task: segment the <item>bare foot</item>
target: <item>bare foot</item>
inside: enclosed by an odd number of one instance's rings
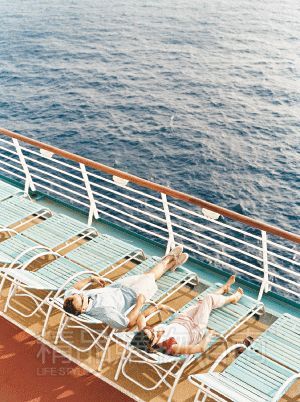
[[[238,288],[236,292],[231,296],[231,302],[235,304],[238,303],[238,302],[241,298],[243,296],[244,292],[242,288]]]
[[[226,283],[223,287],[224,293],[229,293],[230,291],[231,286],[235,283],[235,275],[234,275],[230,276],[230,277]]]

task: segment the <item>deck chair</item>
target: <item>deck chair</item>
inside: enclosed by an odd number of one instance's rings
[[[183,374],[184,370],[194,362],[202,357],[203,354],[172,356],[161,353],[146,353],[130,345],[130,344],[136,332],[113,333],[113,340],[123,348],[123,352],[115,376],[115,380],[117,381],[121,372],[128,379],[145,390],[149,391],[157,388],[163,383],[168,386],[171,390],[167,401],[171,401],[176,387]],[[212,348],[219,340],[224,341],[227,349],[227,338],[255,314],[259,314],[263,309],[263,303],[245,295],[237,304],[229,304],[219,309],[213,310],[209,318],[208,328],[213,329],[220,335],[212,339],[209,345],[208,349]],[[147,365],[155,370],[158,376],[158,381],[152,386],[147,386],[138,381],[126,372],[126,365],[131,362],[138,364]],[[193,299],[178,311],[163,322],[167,324],[190,307],[197,304],[206,294],[214,292],[222,284],[215,284],[210,287]],[[173,383],[169,382],[173,379]]]
[[[28,228],[21,233],[14,236],[0,243],[0,249],[1,255],[6,256],[11,262],[10,268],[15,265],[19,265],[24,263],[24,257],[33,250],[40,248],[51,250],[55,249],[56,253],[66,247],[64,244],[68,242],[68,246],[76,241],[71,239],[79,237],[81,238],[98,235],[96,229],[89,227],[82,223],[74,219],[62,214],[55,214],[42,222]],[[10,230],[11,235],[14,231]],[[57,248],[62,245],[62,247]]]
[[[28,222],[39,217],[44,217],[51,216],[50,210],[27,198],[22,196],[14,196],[5,200],[0,203],[0,227],[0,231],[5,232],[7,227],[14,225],[14,229],[24,224],[24,222],[30,223]],[[16,226],[17,222],[19,224]]]
[[[42,332],[42,336],[44,336],[50,315],[52,311],[52,307],[48,302],[50,297],[57,297],[65,290],[74,285],[77,281],[86,277],[88,275],[95,274],[98,272],[84,270],[82,267],[63,257],[56,260],[33,272],[28,271],[24,269],[2,269],[5,273],[6,278],[11,281],[11,286],[8,293],[4,308],[5,313],[10,309],[28,319],[38,312],[45,314],[45,319]],[[28,312],[25,312],[12,302],[13,297],[27,297],[32,300],[34,304],[34,308]],[[111,282],[106,278],[104,279],[108,282]],[[41,294],[43,290],[44,295]]]
[[[221,373],[214,372],[221,361],[235,349],[240,348],[245,349],[245,345],[234,345],[221,355],[211,368],[207,374],[197,375],[190,375],[189,380],[199,388],[195,398],[197,402],[202,391],[204,395],[202,400],[205,401],[207,395],[212,397],[218,401],[226,401],[219,394],[231,400],[239,402],[249,401],[250,402],[276,402],[284,395],[292,384],[300,378],[300,319],[288,314],[283,314],[254,342],[249,346],[248,350],[241,355],[238,359]]]
[[[244,352],[230,365],[221,373],[215,371],[220,362],[231,352],[237,348],[247,348],[242,344],[238,344],[233,346],[220,356],[213,365],[208,373],[189,376],[189,381],[198,387],[198,391],[195,397],[194,402],[198,401],[202,391],[204,395],[202,401],[204,402],[208,396],[219,402],[225,402],[229,401],[240,402],[277,402],[285,394],[292,384],[300,378],[300,373],[297,373],[258,353],[250,349],[248,349]]]
[[[266,356],[280,364],[284,365],[298,373],[300,372],[300,318],[297,318],[289,314],[283,314],[261,335],[257,339],[250,347],[254,351]]]
[[[56,257],[60,257],[59,251],[72,244],[78,241],[78,237],[84,238],[96,236],[98,232],[93,228],[86,225],[74,219],[62,214],[55,214],[44,221],[23,231],[22,234],[18,234],[0,243],[0,264],[5,268],[25,268],[31,264],[36,259],[52,255]],[[5,281],[5,271],[2,271],[2,280],[0,286],[1,291]],[[3,259],[1,262],[1,256]]]
[[[142,249],[138,249],[134,246],[107,235],[98,234],[99,236],[80,246],[67,255],[71,254],[72,258],[78,258],[81,265],[63,257],[32,273],[24,270],[29,264],[23,265],[21,270],[13,270],[9,269],[3,270],[7,277],[12,283],[11,289],[7,298],[5,307],[5,311],[10,308],[24,316],[29,317],[33,315],[47,302],[47,298],[53,296],[53,292],[65,289],[62,285],[71,275],[76,274],[84,270],[94,274],[105,273],[105,276],[122,265],[119,261],[127,258],[125,262],[136,257],[141,254],[145,257]],[[11,306],[10,300],[16,293],[18,289],[25,289],[29,296],[34,300],[37,307],[31,312],[25,315]],[[44,290],[49,292],[42,298],[30,293],[31,288],[34,290]],[[12,242],[16,244],[20,237],[19,235],[12,238]],[[22,263],[26,262],[27,254],[21,262]],[[31,240],[26,239],[29,248]],[[113,267],[107,273],[106,267]],[[31,257],[36,257],[33,249]],[[43,332],[44,333],[46,329],[46,323]],[[82,265],[87,264],[87,268]],[[1,252],[1,243],[0,245],[0,254]],[[87,247],[90,243],[92,245]]]
[[[0,201],[2,201],[17,194],[22,193],[22,191],[14,186],[0,180]]]
[[[102,355],[98,369],[101,369],[112,338],[111,335],[116,330],[111,330],[107,325],[91,317],[87,314],[82,314],[79,316],[68,315],[63,309],[63,298],[54,298],[52,302],[54,306],[62,311],[63,313],[56,337],[55,344],[61,341],[65,343],[80,352],[86,352],[90,350],[95,346],[102,350]],[[196,274],[182,267],[178,267],[175,272],[167,271],[157,282],[158,290],[151,300],[152,303],[161,302],[165,300],[181,288],[188,284],[195,286],[198,282],[198,278]],[[68,329],[72,330],[79,329],[83,330],[90,336],[91,342],[83,347],[77,346],[64,336],[64,332]],[[141,263],[120,278],[127,277],[133,275],[141,274],[146,272],[158,262],[159,258],[155,257],[151,257]],[[97,325],[97,329],[92,326]]]
[[[87,242],[75,249],[67,253],[66,257],[72,261],[82,265],[84,268],[93,271],[97,267],[102,271],[111,268],[106,272],[106,276],[130,261],[141,261],[145,259],[144,251],[131,244],[106,234],[99,233],[98,236]]]

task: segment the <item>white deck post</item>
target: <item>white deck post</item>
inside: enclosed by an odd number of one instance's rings
[[[258,298],[260,301],[262,297],[264,292],[268,293],[269,289],[269,275],[268,258],[267,239],[267,235],[265,231],[261,231],[262,239],[262,249],[263,261],[263,265],[264,275],[259,294]]]
[[[164,210],[167,227],[168,231],[169,237],[166,250],[166,254],[168,254],[172,247],[174,247],[175,243],[173,229],[170,215],[169,208],[169,207],[166,194],[162,193],[161,194],[162,202]]]
[[[93,218],[94,217],[98,220],[99,216],[95,201],[88,176],[85,165],[81,163],[80,162],[80,167],[84,182],[89,199],[90,203],[90,208],[88,220],[88,225],[91,226]]]
[[[25,158],[23,154],[19,143],[17,139],[13,138],[12,140],[16,150],[19,157],[20,162],[23,168],[25,176],[25,185],[24,192],[27,196],[29,192],[29,188],[33,191],[37,190],[36,189],[29,171]]]

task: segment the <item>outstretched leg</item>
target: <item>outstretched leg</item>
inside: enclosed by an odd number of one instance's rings
[[[218,308],[220,308],[227,304],[232,303],[237,303],[243,295],[243,290],[239,287],[236,292],[229,296],[226,296],[219,294],[214,293],[205,295],[201,303],[198,304],[197,309],[192,317],[194,322],[202,328],[206,328],[208,323],[209,318],[212,310]]]
[[[231,285],[235,284],[235,277],[233,274],[224,285],[216,290],[214,293],[206,294],[203,299],[197,305],[192,307],[185,311],[182,315],[178,317],[179,321],[182,317],[188,317],[192,319],[194,323],[198,325],[201,328],[206,328],[208,323],[209,318],[212,310],[223,306],[230,303],[237,303],[243,295],[243,290],[239,287],[236,292],[231,295],[227,296],[223,295],[229,293]]]
[[[216,294],[220,294],[222,295],[230,292],[231,284],[232,286],[235,282],[235,275],[232,275],[224,285],[216,290],[214,293]]]
[[[167,270],[173,270],[177,267],[185,262],[188,258],[188,254],[182,252],[182,246],[177,246],[166,256],[159,262],[149,271],[143,274],[128,276],[130,277],[122,278],[118,279],[118,283],[124,286],[129,287],[135,291],[137,295],[142,294],[146,300],[151,299],[158,289],[156,282]]]
[[[186,253],[182,253],[182,246],[177,246],[167,255],[153,267],[145,274],[150,274],[148,273],[154,274],[155,280],[158,280],[166,271],[171,270],[175,270],[176,267],[186,262],[188,258],[188,254]]]

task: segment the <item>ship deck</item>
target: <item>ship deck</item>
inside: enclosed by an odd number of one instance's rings
[[[1,300],[1,316],[12,323],[73,363],[88,373],[111,385],[131,398],[136,400],[156,402],[162,402],[167,400],[169,391],[163,384],[157,390],[145,391],[128,380],[121,375],[118,381],[113,380],[121,352],[120,348],[114,344],[110,346],[109,352],[102,371],[97,371],[100,355],[99,351],[94,348],[88,353],[80,353],[62,343],[54,346],[54,340],[61,315],[60,311],[55,311],[51,316],[47,332],[45,338],[41,337],[43,316],[38,314],[26,319],[10,310],[3,314],[3,305],[10,285],[6,283]],[[229,339],[229,346],[243,341],[245,337],[250,335],[255,339],[260,334],[284,312],[288,312],[299,317],[300,313],[298,308],[287,301],[279,300],[271,296],[265,295],[263,300],[266,307],[266,312],[260,319],[252,318],[233,335]],[[167,303],[177,310],[198,293],[213,283],[224,281],[227,276],[217,273],[200,263],[190,262],[185,266],[198,273],[201,280],[200,285],[193,289],[186,287],[174,294]],[[187,381],[187,375],[194,373],[207,372],[215,360],[224,350],[224,344],[220,343],[187,370],[177,387],[173,399],[175,401],[193,401],[197,389]],[[93,225],[102,233],[106,233],[133,243],[144,250],[147,255],[153,255],[162,256],[164,252],[163,248],[159,246],[104,222],[99,221]],[[62,212],[86,223],[86,216],[73,208],[68,207],[46,197],[40,197],[39,202],[57,212]],[[300,385],[298,381],[281,400],[288,402],[300,400]],[[149,384],[153,384],[154,373],[146,365],[144,369],[140,369],[138,375]],[[57,370],[57,362],[51,362],[46,363],[42,374],[47,377],[53,375],[53,370]],[[110,279],[115,279],[125,271],[135,266],[133,262],[127,264],[115,274],[110,275]],[[82,341],[82,334],[79,330],[74,334],[70,334],[72,341],[79,345]],[[22,301],[18,300],[24,310],[32,308],[31,301],[24,297]],[[251,286],[247,286],[243,283],[242,285],[248,295],[254,296],[256,292]],[[36,378],[31,377],[31,387],[34,388],[36,383],[43,380],[38,373]],[[99,395],[99,399],[92,395],[90,400],[104,400],[103,395]],[[230,357],[225,360],[225,365],[229,364],[234,358]],[[13,387],[18,387],[18,378],[15,378]],[[79,400],[81,391],[74,390],[76,396],[77,391]],[[23,369],[26,370],[26,362],[22,362]],[[33,269],[37,269],[40,265],[36,263]],[[137,371],[134,365],[129,370]],[[55,399],[64,399],[63,393],[61,397]],[[5,350],[2,350],[1,355],[5,354]],[[237,279],[236,287],[240,285]],[[85,392],[89,392],[88,385]],[[225,367],[221,364],[220,369]],[[67,396],[65,400],[69,400]]]

